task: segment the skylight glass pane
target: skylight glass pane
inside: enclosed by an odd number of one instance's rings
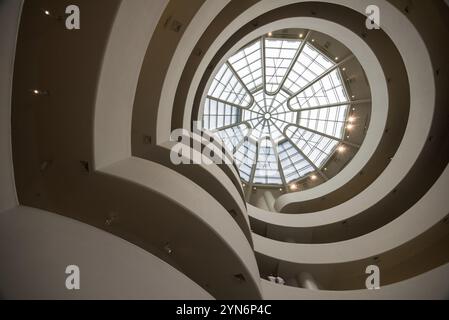
[[[298,92],[308,84],[318,78],[328,70],[335,66],[335,63],[308,43],[307,43],[293,66],[292,71],[288,75],[284,85],[286,89],[294,94]]]
[[[229,64],[224,64],[215,77],[210,87],[207,95],[231,104],[235,104],[239,105],[243,107],[249,107],[252,101],[251,95],[243,84],[239,80],[228,65]]]
[[[300,93],[292,98],[289,103],[292,109],[296,110],[315,107],[319,106],[323,106],[331,104],[348,102],[349,100],[345,89],[341,80],[340,71],[336,69]]]
[[[282,180],[279,171],[278,167],[278,163],[272,143],[267,139],[261,141],[259,148],[258,157],[254,179],[254,183],[267,184],[273,184],[275,185],[282,184]]]
[[[302,41],[296,40],[277,39],[267,38],[265,40],[265,82],[267,92],[273,94],[278,91],[283,80],[287,73],[289,68],[293,61]]]
[[[249,91],[252,91],[257,88],[262,86],[263,82],[262,75],[262,55],[261,42],[262,41],[258,40],[243,49],[229,59],[229,62],[237,73],[240,78]]]
[[[241,110],[238,108],[227,104],[217,100],[213,98],[206,98],[206,100],[203,111],[203,127],[209,130],[213,130],[217,129],[237,123],[240,119]]]
[[[231,56],[214,77],[209,88],[203,109],[202,123],[204,128],[212,131],[234,157],[241,179],[246,182],[267,185],[280,185],[301,179],[326,163],[344,136],[350,106],[347,92],[340,73],[334,62],[310,43],[303,43],[302,40],[290,39],[266,38],[262,37],[250,43]]]
[[[292,144],[288,141],[283,143],[278,146],[279,157],[281,165],[287,184],[302,177],[315,170],[313,167],[303,156],[301,156]]]
[[[339,139],[343,136],[344,132],[344,126],[347,113],[349,109],[349,105],[341,105],[343,106],[338,106],[326,108],[301,111],[299,115],[300,120],[299,125],[322,133],[328,135],[335,137]],[[339,116],[343,114],[343,117]]]
[[[241,177],[243,181],[249,182],[249,180],[253,165],[256,159],[256,147],[253,143],[248,140],[246,140],[238,149],[234,155],[234,158]]]
[[[339,142],[336,140],[299,128],[289,127],[287,130],[287,135],[293,143],[295,143],[302,152],[316,167],[320,168],[325,162],[333,152],[337,146]]]
[[[234,153],[235,149],[243,140],[247,135],[249,131],[248,127],[243,124],[241,124],[236,126],[222,130],[223,131],[218,131],[217,134],[222,141],[229,152]]]

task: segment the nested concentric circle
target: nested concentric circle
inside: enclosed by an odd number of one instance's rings
[[[212,80],[207,92],[203,109],[202,127],[214,132],[234,155],[242,180],[247,183],[276,186],[289,184],[312,174],[324,175],[321,170],[336,150],[344,150],[345,138],[345,131],[352,120],[350,116],[350,99],[339,69],[349,57],[343,59],[331,58],[316,47],[310,37],[292,39],[288,37],[264,36],[250,43],[230,57],[220,68]]]

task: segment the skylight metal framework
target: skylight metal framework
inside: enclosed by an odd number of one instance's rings
[[[250,43],[230,57],[221,67],[209,87],[203,108],[202,124],[204,128],[213,131],[229,151],[233,153],[242,181],[251,185],[284,186],[287,191],[287,186],[315,172],[327,180],[326,176],[321,169],[340,145],[345,144],[355,147],[360,147],[344,140],[351,105],[359,101],[350,101],[339,67],[354,56],[347,57],[338,63],[319,50],[310,41],[310,31],[304,38],[296,39],[269,37],[262,37]]]

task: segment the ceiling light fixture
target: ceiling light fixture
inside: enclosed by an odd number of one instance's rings
[[[339,146],[337,150],[338,150],[338,152],[342,153],[347,149],[345,147],[341,145],[342,146]]]
[[[316,180],[317,178],[317,176],[316,175],[312,175],[311,178],[311,180]]]
[[[290,186],[290,190],[295,191],[298,189],[297,185],[295,184],[291,184]]]
[[[173,253],[173,251],[169,243],[168,243],[164,246],[164,250],[165,250],[168,255],[169,253],[169,255]]]
[[[272,36],[272,32],[269,32],[268,35],[270,38]]]
[[[37,95],[48,95],[48,91],[45,91],[37,89],[33,89],[29,90],[32,94]]]

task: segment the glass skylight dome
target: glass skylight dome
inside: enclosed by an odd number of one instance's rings
[[[276,38],[276,36],[264,36],[252,42],[234,54],[221,67],[211,82],[204,103],[202,117],[202,127],[213,132],[220,138],[227,149],[233,154],[243,182],[255,185],[285,186],[315,173],[321,176],[321,169],[336,150],[342,150],[344,142],[345,126],[349,116],[350,100],[341,75],[338,58],[332,59],[318,49],[307,39]]]

